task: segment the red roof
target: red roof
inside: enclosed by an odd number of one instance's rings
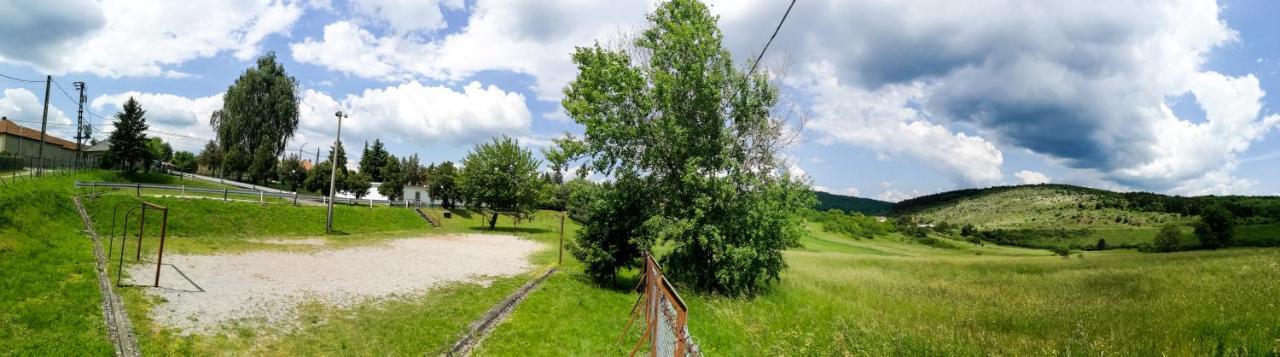
[[[10,120],[7,118],[0,118],[0,134],[7,134],[22,137],[36,141],[42,140],[40,130],[24,127]],[[76,143],[46,133],[45,138],[46,143],[55,145],[59,145],[69,150],[76,150]]]

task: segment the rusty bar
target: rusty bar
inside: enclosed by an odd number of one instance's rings
[[[167,222],[168,208],[159,208],[163,211],[162,218],[162,226],[160,234],[160,239],[157,262],[155,278],[153,286],[158,287],[160,276],[162,257],[163,259],[164,246],[167,228]]]
[[[560,228],[559,251],[559,260],[558,265],[563,265],[563,249],[564,233],[565,215],[562,213],[560,217]]]
[[[146,207],[146,203],[144,202],[141,210],[139,222],[139,230],[137,242],[137,246],[135,260],[136,261],[140,260],[140,254],[142,241],[144,236],[145,222]]]

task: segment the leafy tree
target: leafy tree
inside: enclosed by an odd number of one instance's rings
[[[804,233],[799,213],[815,201],[803,179],[790,176],[777,152],[791,140],[783,132],[786,122],[771,115],[779,94],[766,74],[748,73],[734,68],[730,54],[722,45],[717,20],[703,3],[693,0],[673,0],[660,4],[649,18],[650,25],[627,50],[609,50],[598,45],[577,48],[572,58],[580,73],[564,90],[563,106],[572,120],[585,126],[582,153],[593,171],[612,176],[635,174],[641,184],[634,185],[644,195],[626,194],[654,207],[645,213],[646,228],[636,241],[667,243],[673,250],[662,258],[669,276],[696,289],[731,294],[751,294],[777,278],[786,266],[781,251],[795,244]],[[591,235],[619,231],[590,226],[611,222],[593,214],[578,241],[584,246],[612,240]],[[632,189],[632,185],[617,185],[605,190]],[[624,266],[631,262],[613,261]]]
[[[454,208],[458,200],[460,194],[457,185],[459,172],[451,161],[445,161],[439,165],[428,168],[426,175],[426,181],[429,186],[429,193],[432,197],[441,201],[441,206],[448,209]]]
[[[185,151],[180,151],[173,154],[172,162],[177,169],[186,172],[194,172],[197,167],[197,161],[196,157],[193,153]]]
[[[343,172],[347,171],[347,164],[348,162],[344,147],[341,141],[338,141],[336,145],[337,154],[336,159],[338,163],[338,170]],[[328,160],[333,160],[335,147],[331,144],[331,149],[327,156],[323,159]]]
[[[136,171],[139,165],[144,165],[148,162],[150,153],[147,147],[145,132],[149,128],[145,120],[145,112],[134,98],[130,97],[123,106],[122,111],[115,115],[114,130],[109,137],[110,147],[106,154],[112,166],[131,173]]]
[[[256,66],[246,70],[223,94],[223,107],[213,113],[210,122],[216,133],[219,144],[229,159],[224,164],[224,169],[238,174],[247,172],[255,182],[259,182],[275,172],[276,159],[284,151],[287,140],[293,136],[299,122],[297,83],[277,60],[273,51],[257,59]]]
[[[377,182],[382,182],[387,179],[381,170],[389,160],[395,159],[384,147],[383,143],[379,139],[375,139],[372,148],[366,144],[359,163],[359,172],[368,174],[372,181]]]
[[[304,186],[307,190],[320,193],[323,195],[328,195],[330,186],[330,177],[332,169],[332,162],[325,161],[314,166],[308,175],[304,182]],[[336,171],[337,173],[337,178],[333,184],[339,191],[343,190],[347,173],[345,170],[340,169]]]
[[[1168,225],[1161,228],[1158,232],[1153,241],[1153,246],[1156,251],[1163,252],[1172,252],[1182,250],[1182,237],[1183,235],[1179,229],[1173,225]]]
[[[647,231],[655,226],[646,224],[654,209],[646,187],[634,172],[620,172],[619,177],[612,183],[605,184],[599,195],[590,198],[587,222],[583,229],[578,231],[575,244],[569,246],[570,252],[584,264],[584,271],[587,276],[599,282],[614,282],[618,268],[638,266],[640,259],[653,243],[653,234]]]
[[[214,170],[222,164],[222,152],[214,141],[208,141],[198,157],[198,165],[202,166],[207,170]]]
[[[308,176],[308,172],[303,165],[300,159],[297,155],[291,155],[280,163],[280,175],[281,183],[288,186],[291,191],[297,191],[300,186],[303,186]]]
[[[403,194],[403,188],[405,185],[405,180],[400,168],[400,161],[392,155],[389,160],[385,161],[379,171],[383,174],[383,179],[377,191],[390,200],[398,200]]]
[[[170,144],[166,143],[160,137],[151,137],[147,139],[147,148],[150,154],[150,159],[162,162],[171,160],[173,155],[173,150]]]
[[[349,174],[344,181],[345,191],[353,195],[356,199],[360,199],[368,194],[371,187],[370,179],[366,174],[358,172]]]
[[[533,158],[532,152],[519,146],[518,141],[504,136],[491,142],[477,145],[465,158],[459,184],[461,191],[469,204],[492,212],[489,224],[491,229],[495,227],[499,213],[524,214],[532,211],[536,203],[540,184],[537,173],[539,162]]]
[[[1210,249],[1216,249],[1229,246],[1234,236],[1234,217],[1231,212],[1220,206],[1214,206],[1204,209],[1200,214],[1200,221],[1196,225],[1194,231],[1202,247]]]
[[[598,184],[581,178],[577,178],[567,182],[563,185],[564,189],[568,194],[565,204],[565,208],[570,218],[581,223],[588,222],[590,218],[590,211],[592,202],[601,195],[602,189]]]

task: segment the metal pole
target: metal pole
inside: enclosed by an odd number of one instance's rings
[[[140,260],[140,253],[142,240],[144,235],[145,223],[145,214],[147,210],[144,205],[141,210],[139,222],[139,232],[138,236],[136,252],[135,261]]]
[[[331,165],[331,178],[329,194],[329,201],[327,210],[326,233],[332,233],[333,209],[333,201],[335,193],[336,179],[336,169],[338,164],[336,160],[337,149],[340,144],[341,123],[343,118],[345,115],[340,111],[335,113],[338,120],[337,134],[335,138],[335,142],[332,154]]]
[[[160,234],[160,239],[156,270],[154,285],[154,287],[158,287],[160,276],[161,264],[163,256],[165,239],[166,235],[167,225],[167,216],[168,210],[166,207],[163,211],[162,222],[162,226]]]
[[[559,252],[559,261],[558,265],[563,265],[563,251],[564,229],[565,215],[562,213],[560,217],[560,229]]]
[[[51,75],[47,75],[46,80],[46,87],[44,101],[44,106],[42,118],[41,139],[41,144],[38,149],[38,153],[40,160],[40,166],[39,173],[42,174],[45,166],[43,153],[46,140],[46,135],[48,111],[49,100],[51,80]]]

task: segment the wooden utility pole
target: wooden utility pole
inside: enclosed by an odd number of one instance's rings
[[[85,139],[85,132],[86,132],[83,120],[84,106],[86,99],[84,92],[85,88],[85,82],[74,82],[75,87],[79,92],[79,97],[77,118],[77,133],[76,138],[77,142],[76,151],[76,160],[75,164],[76,168],[80,168],[82,166],[83,146],[83,139]]]
[[[38,156],[40,161],[39,166],[39,174],[42,175],[44,170],[44,160],[43,153],[46,140],[47,121],[49,100],[51,80],[51,75],[46,75],[46,87],[44,99],[44,105],[42,118],[41,137],[41,144],[38,150]]]

